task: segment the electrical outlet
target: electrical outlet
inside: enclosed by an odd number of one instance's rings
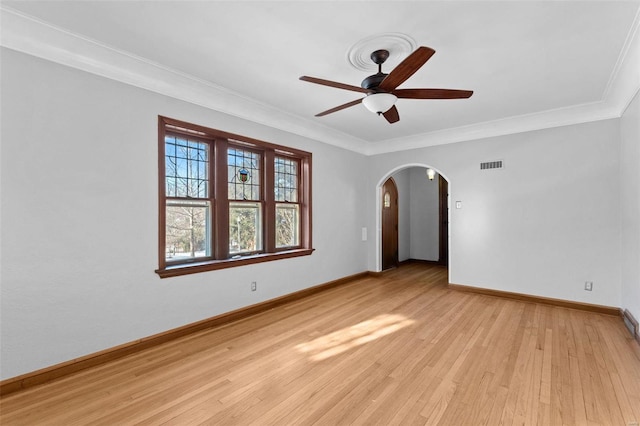
[[[592,291],[593,287],[593,282],[589,281],[586,281],[584,287],[585,290],[588,291]]]
[[[251,284],[251,291],[256,291],[257,289],[257,283],[256,281],[252,281]]]

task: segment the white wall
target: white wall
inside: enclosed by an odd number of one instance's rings
[[[619,120],[610,120],[466,142],[431,147],[371,157],[369,165],[369,205],[375,205],[376,184],[391,171],[408,164],[422,163],[431,165],[448,177],[451,203],[462,201],[462,209],[452,208],[450,216],[450,282],[459,284],[611,306],[620,306],[620,260],[619,176],[618,167],[620,147]],[[379,270],[376,239],[372,238],[368,247],[369,269]],[[502,170],[480,171],[479,162],[504,159],[506,167]],[[373,228],[378,222],[375,209],[369,209],[368,224]],[[593,292],[583,291],[586,280],[595,282]]]
[[[6,379],[285,294],[367,270],[365,243],[361,241],[361,229],[365,224],[365,156],[239,119],[2,48],[1,103],[2,112],[0,181],[2,198],[1,233],[1,378]],[[313,152],[313,245],[316,251],[309,256],[160,280],[154,272],[157,266],[157,115],[166,116]],[[258,292],[249,291],[250,281],[258,282]]]
[[[629,310],[637,320],[640,320],[640,95],[636,92],[636,96],[623,115],[621,122],[620,178],[620,196],[621,244],[621,262],[622,308]]]
[[[439,257],[439,191],[438,176],[432,181],[428,180],[425,168],[417,167],[413,167],[409,169],[410,173],[410,186],[411,190],[410,205],[410,218],[411,240],[410,255],[412,259],[438,261]]]

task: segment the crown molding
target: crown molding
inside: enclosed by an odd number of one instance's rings
[[[640,21],[640,7],[636,13],[635,17],[624,44],[610,77],[606,88],[603,94],[602,100],[617,103],[625,104],[624,110],[628,106],[640,85],[640,37],[639,33]],[[631,90],[626,89],[636,88],[633,94],[629,97]]]
[[[353,151],[363,153],[367,143],[363,140],[354,137],[254,100],[209,82],[159,64],[68,31],[22,13],[0,4],[0,15],[2,27],[0,43],[4,47],[43,59],[177,99],[280,130]]]
[[[628,106],[640,90],[640,9],[638,9],[634,20],[600,101],[502,119],[401,138],[383,140],[368,145],[365,155],[374,155],[406,150],[506,135],[584,123],[621,117]]]
[[[502,119],[406,137],[374,142],[369,142],[330,128],[309,119],[305,119],[274,107],[261,103],[212,83],[161,65],[49,24],[0,4],[0,15],[2,27],[0,43],[4,47],[187,102],[290,133],[366,155],[373,155],[512,134],[621,117],[629,104],[640,89],[640,38],[639,33],[640,9],[636,15],[601,100],[596,102]]]
[[[366,155],[374,155],[407,150],[494,137],[565,126],[620,117],[619,111],[601,102],[596,102],[581,105],[512,117],[433,132],[403,138],[389,139],[369,144]]]

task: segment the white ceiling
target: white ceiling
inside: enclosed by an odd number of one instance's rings
[[[605,118],[613,112],[597,110],[607,97],[637,26],[640,1],[438,1],[374,1],[370,2],[288,1],[3,1],[3,45],[43,57],[60,55],[60,44],[66,44],[68,63],[71,50],[79,67],[144,87],[143,79],[156,80],[152,89],[189,100],[177,92],[201,89],[194,102],[365,153],[371,153],[474,138],[505,121],[536,128],[530,117],[541,117],[541,123],[572,110],[574,122]],[[401,87],[423,87],[474,90],[474,96],[465,100],[397,100],[400,122],[391,125],[359,105],[317,119],[313,114],[361,97],[358,93],[298,81],[299,76],[308,75],[359,86],[368,73],[354,68],[348,61],[348,49],[365,38],[388,33],[402,33],[417,44],[432,47],[437,53]],[[387,73],[398,62],[382,66]],[[109,75],[117,67],[121,77]]]

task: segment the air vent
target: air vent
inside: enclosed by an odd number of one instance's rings
[[[503,160],[495,160],[497,161],[493,161],[480,163],[480,169],[482,170],[495,169],[501,169],[504,167],[503,164]]]

